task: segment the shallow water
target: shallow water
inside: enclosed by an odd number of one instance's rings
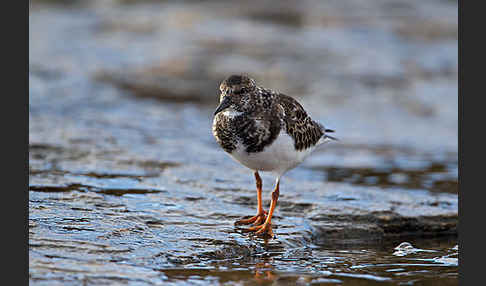
[[[347,284],[458,285],[457,56],[457,3],[450,1],[413,2],[405,1],[375,1],[364,8],[359,1],[302,2],[298,6],[282,1],[283,9],[274,9],[270,2],[258,1],[239,7],[218,1],[83,1],[67,4],[62,1],[32,1],[29,19],[29,270],[31,285],[188,285],[248,285],[259,284],[294,285]],[[256,205],[255,183],[251,172],[233,161],[219,148],[211,134],[212,113],[217,104],[219,82],[233,72],[249,72],[260,83],[297,97],[313,117],[336,131],[339,141],[327,145],[282,178],[280,197],[273,220],[276,238],[266,241],[244,232],[232,224],[241,217],[255,214]],[[262,173],[264,207],[268,207],[274,176]]]

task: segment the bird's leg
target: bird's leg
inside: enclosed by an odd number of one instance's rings
[[[254,225],[258,225],[263,223],[266,219],[266,216],[267,212],[263,210],[262,203],[262,181],[257,171],[253,174],[255,175],[257,192],[257,214],[251,218],[239,220],[240,221],[235,222],[236,225],[243,224],[248,224],[253,223]]]
[[[272,195],[272,198],[268,215],[264,223],[261,225],[256,226],[248,228],[247,231],[256,231],[256,233],[255,234],[263,236],[267,235],[268,236],[272,237],[274,236],[271,225],[271,219],[278,200],[279,194],[279,178],[277,178],[276,186],[274,190],[271,195]]]

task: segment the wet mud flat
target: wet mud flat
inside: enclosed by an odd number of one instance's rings
[[[267,1],[251,1],[245,6],[222,5],[220,1],[195,2],[191,1],[91,1],[59,4],[54,1],[35,1],[30,12],[29,79],[29,272],[31,285],[329,285],[336,284],[371,285],[458,285],[457,47],[457,3],[436,0],[425,4],[406,1],[376,1],[364,10],[343,2],[303,3],[300,7],[285,1],[285,9],[275,10]],[[282,178],[280,197],[273,220],[276,239],[266,240],[255,237],[232,225],[237,219],[256,213],[256,191],[252,173],[226,156],[211,136],[212,113],[217,104],[218,83],[232,72],[249,72],[262,84],[295,96],[317,120],[336,130],[340,141],[326,146]],[[263,172],[264,206],[268,208],[274,177]]]
[[[38,285],[101,285],[124,284],[128,285],[231,284],[270,283],[275,280],[280,285],[358,282],[365,284],[419,281],[423,284],[440,282],[445,285],[455,285],[457,281],[458,254],[457,239],[457,198],[455,194],[348,184],[324,182],[318,179],[320,172],[302,182],[298,171],[285,179],[274,221],[275,240],[265,240],[249,235],[232,224],[237,218],[255,213],[256,199],[251,174],[227,162],[224,174],[219,168],[179,162],[151,161],[143,158],[127,163],[121,150],[114,154],[89,148],[82,160],[75,154],[84,148],[65,149],[31,144],[29,202],[29,262],[31,283]],[[268,206],[269,193],[268,186],[264,202]],[[404,240],[413,244],[398,247]],[[268,176],[263,176],[265,181],[274,181]],[[304,169],[300,172],[312,172],[312,168]]]
[[[116,152],[97,150],[89,144],[69,143],[63,146],[30,144],[29,225],[29,262],[31,283],[41,285],[101,285],[124,284],[131,285],[226,284],[268,283],[275,281],[281,285],[359,282],[365,284],[419,281],[424,284],[440,282],[445,285],[456,285],[458,261],[457,230],[457,194],[437,193],[427,191],[323,181],[320,173],[304,167],[285,179],[274,221],[275,240],[266,240],[252,236],[232,224],[237,218],[255,213],[256,199],[251,174],[220,157],[222,166],[173,161],[153,161],[142,156],[157,144],[143,145],[142,154],[127,154],[118,148]],[[269,204],[269,190],[267,185],[264,203]],[[263,175],[264,182],[273,182],[272,176]],[[303,180],[300,173],[314,173]],[[399,245],[406,241],[412,245]],[[131,162],[122,158],[130,156]]]

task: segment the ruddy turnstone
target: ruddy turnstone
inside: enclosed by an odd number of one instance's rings
[[[302,162],[320,145],[336,138],[326,134],[334,131],[330,129],[325,129],[323,125],[311,119],[305,110],[294,98],[272,90],[258,86],[252,78],[244,75],[231,75],[220,84],[220,92],[219,105],[215,111],[212,129],[213,134],[220,146],[235,160],[254,171],[257,193],[257,214],[251,218],[238,220],[235,224],[254,224],[246,231],[255,231],[257,235],[274,237],[271,221],[279,195],[279,185],[282,175]],[[259,175],[258,171],[270,171],[276,175],[276,184],[271,196],[271,200],[269,212],[264,211],[262,205],[262,181]]]

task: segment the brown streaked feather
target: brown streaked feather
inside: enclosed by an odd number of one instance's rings
[[[213,124],[212,129],[213,134],[219,144],[226,152],[230,153],[236,148],[237,140],[233,135],[235,131],[234,125],[230,119],[226,117],[221,114],[217,114],[215,117],[215,124]]]
[[[311,119],[305,110],[294,98],[263,87],[257,86],[254,80],[246,76],[240,75],[232,75],[223,81],[220,87],[221,92],[220,105],[223,100],[227,101],[227,105],[240,114],[230,118],[218,113],[215,117],[213,123],[213,133],[221,147],[228,153],[232,153],[239,141],[244,144],[247,153],[253,153],[260,152],[275,141],[281,131],[287,133],[293,140],[295,149],[301,151],[316,145],[321,138],[336,139],[325,134],[334,131],[329,129],[325,129],[323,125]],[[221,111],[229,107],[223,106]]]
[[[321,138],[324,135],[323,126],[310,118],[302,106],[292,97],[282,94],[278,94],[279,99],[278,103],[283,111],[282,118],[285,124],[286,131],[294,140],[294,144],[296,150],[303,150],[315,145]]]
[[[264,148],[272,143],[277,137],[280,132],[281,127],[279,118],[274,116],[270,113],[262,113],[258,115],[248,115],[248,117],[237,117],[234,123],[236,127],[238,136],[242,142],[246,147],[246,152],[250,153],[257,152],[261,152]]]

